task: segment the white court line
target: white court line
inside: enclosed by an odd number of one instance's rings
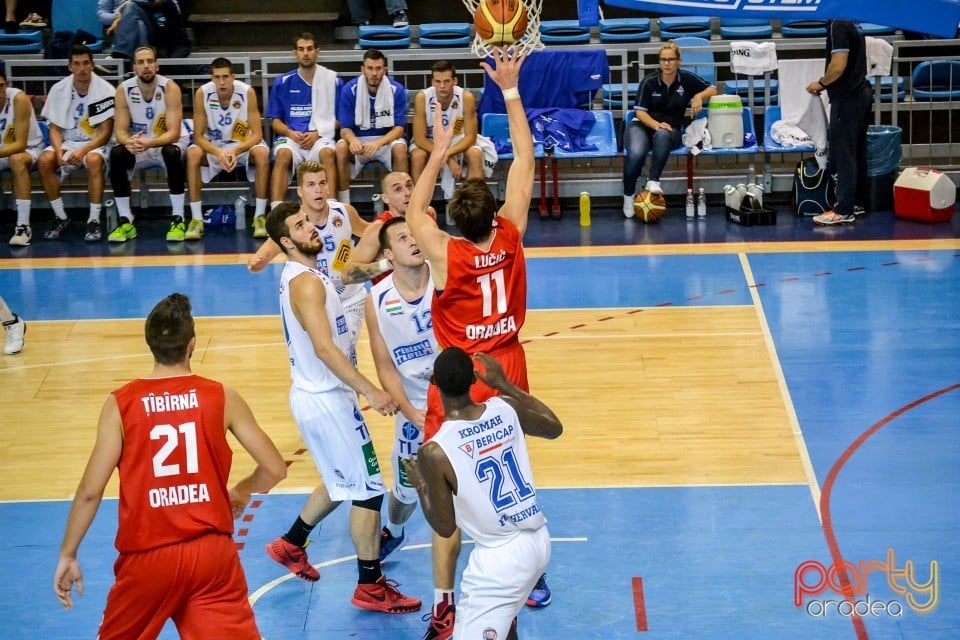
[[[822,525],[822,515],[820,511],[820,502],[821,490],[813,468],[812,461],[800,426],[795,407],[790,394],[774,343],[772,335],[760,298],[755,279],[746,254],[740,252],[739,257],[749,289],[758,317],[773,369],[778,383],[804,471],[818,517]]]
[[[249,599],[251,606],[255,606],[258,601],[273,589],[287,581],[298,578],[297,576],[288,572],[287,574],[268,582],[249,595]],[[314,564],[312,565],[318,569],[356,560],[356,554],[348,556],[342,557]],[[551,538],[551,542],[588,542],[588,537],[562,537],[560,538]],[[432,548],[430,543],[423,544],[408,545],[400,549],[400,551],[412,551]],[[474,540],[463,540],[461,543],[465,545],[474,544]]]

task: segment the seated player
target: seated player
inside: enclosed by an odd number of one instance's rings
[[[30,100],[27,95],[20,90],[8,86],[5,68],[0,64],[0,170],[9,168],[13,176],[13,189],[17,211],[17,222],[14,234],[8,242],[13,246],[26,246],[30,244],[32,237],[30,222],[31,189],[29,172],[44,148],[43,136]]]

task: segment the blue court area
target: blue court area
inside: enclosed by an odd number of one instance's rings
[[[196,316],[278,315],[279,306],[277,290],[282,264],[271,264],[260,274],[252,274],[242,265],[188,265],[167,267],[121,266],[113,267],[0,269],[0,288],[9,305],[26,318],[38,320],[102,319],[107,308],[115,318],[143,318],[158,300],[174,291],[190,295]],[[692,295],[704,296],[689,304],[750,304],[741,266],[735,254],[701,256],[632,256],[577,258],[528,258],[528,309],[536,309],[653,306],[664,303],[681,304]],[[729,290],[733,292],[718,297],[708,294]]]
[[[610,468],[609,488],[580,487],[574,460],[570,461],[569,488],[540,488],[554,543],[549,578],[555,601],[546,609],[521,613],[520,637],[529,640],[577,638],[632,639],[856,638],[925,640],[960,635],[960,501],[960,454],[955,425],[960,405],[960,250],[949,250],[752,253],[746,256],[753,287],[736,254],[528,259],[531,309],[730,305],[756,305],[769,334],[799,428],[797,456],[809,456],[812,484],[642,487]],[[248,512],[241,553],[264,638],[420,639],[426,626],[417,615],[385,616],[361,612],[349,604],[357,569],[347,537],[346,508],[334,514],[314,536],[309,557],[321,567],[322,581],[313,585],[295,579],[266,557],[262,546],[285,530],[306,497],[301,495],[270,495]],[[278,265],[254,277],[241,266],[119,267],[0,270],[0,288],[11,304],[30,319],[141,317],[158,297],[176,289],[193,295],[198,315],[275,314]],[[115,502],[107,502],[81,550],[87,593],[72,613],[61,612],[51,592],[51,580],[68,502],[0,504],[0,638],[93,638],[112,575]],[[409,523],[407,543],[384,570],[404,591],[431,600],[428,530],[419,513]],[[858,626],[837,606],[843,599],[830,565],[842,558],[858,580],[855,600],[875,605]],[[830,491],[822,523],[815,498]],[[609,438],[631,439],[611,423]],[[590,363],[578,363],[579,375],[588,375]],[[879,600],[889,609],[874,616]],[[799,582],[801,607],[794,606]]]

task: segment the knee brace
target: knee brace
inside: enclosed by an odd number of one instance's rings
[[[353,506],[378,512],[381,510],[383,499],[383,494],[364,500],[353,500],[352,503]]]

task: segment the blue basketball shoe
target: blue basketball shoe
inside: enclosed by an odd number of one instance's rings
[[[381,533],[379,559],[382,562],[405,541],[405,529],[402,530],[400,536],[394,537],[390,532],[387,527],[383,527]]]
[[[550,590],[546,582],[546,576],[544,573],[538,580],[528,597],[526,601],[526,606],[534,608],[540,608],[545,607],[550,604],[552,598]]]

